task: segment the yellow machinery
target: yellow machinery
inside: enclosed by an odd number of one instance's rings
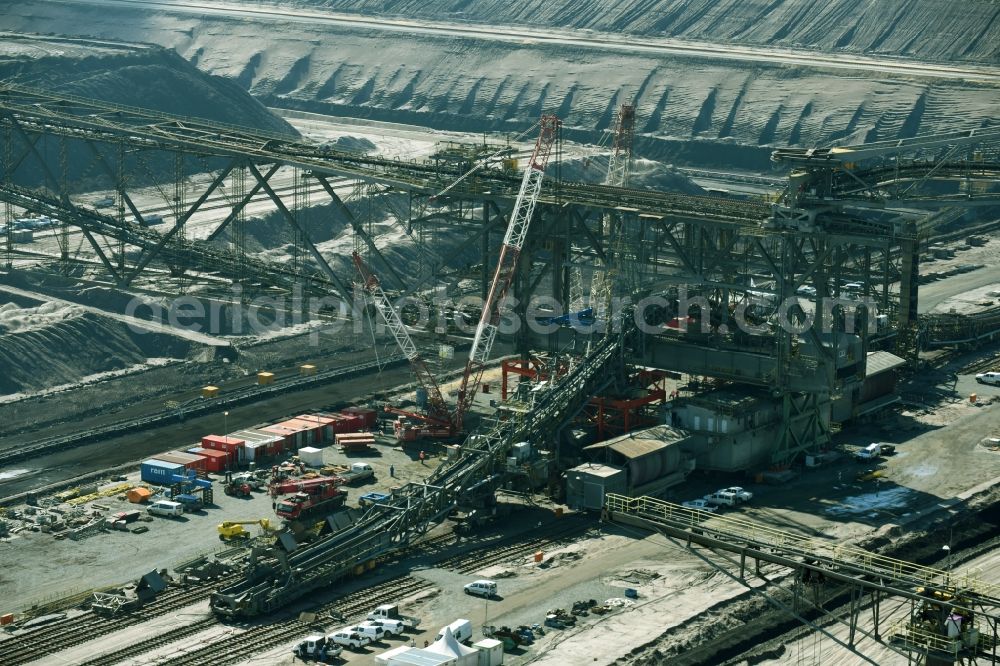
[[[78,506],[96,500],[116,495],[127,492],[135,486],[131,483],[122,483],[85,495],[79,495],[67,500],[66,503],[72,506]],[[79,491],[79,489],[74,489],[74,491]]]
[[[250,524],[258,524],[264,533],[276,531],[276,527],[272,525],[271,521],[266,518],[261,519],[238,521],[226,521],[217,526],[220,540],[225,541],[240,540],[249,539],[250,533],[242,526]]]

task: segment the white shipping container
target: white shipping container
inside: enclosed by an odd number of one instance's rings
[[[314,447],[303,447],[298,450],[298,456],[302,462],[311,467],[322,467],[324,463],[322,450]]]
[[[478,666],[502,666],[504,663],[504,658],[503,643],[498,640],[486,638],[475,643],[471,646],[479,651],[478,660]]]
[[[266,444],[261,442],[250,442],[248,440],[240,450],[243,454],[243,462],[254,462],[259,458],[265,457],[266,453]]]

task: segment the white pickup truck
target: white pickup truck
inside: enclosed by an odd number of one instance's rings
[[[352,630],[345,628],[332,633],[326,637],[327,641],[333,644],[356,650],[367,645],[373,641],[368,636],[364,636]]]
[[[404,633],[407,627],[401,620],[383,619],[385,620],[365,620],[360,626],[370,626],[375,627],[383,631],[386,636],[394,636],[398,637]]]
[[[321,635],[311,635],[304,640],[297,644],[293,650],[293,654],[298,657],[304,659],[314,659],[322,663],[336,659],[343,652],[343,648],[332,641]]]
[[[753,497],[753,493],[741,487],[735,486],[723,489],[717,492],[724,493],[729,493],[734,494],[738,502],[749,502]]]
[[[374,470],[370,464],[361,462],[351,463],[350,467],[342,471],[338,470],[335,475],[343,480],[344,485],[356,484],[374,478],[375,474]]]
[[[346,628],[346,631],[359,634],[360,636],[365,637],[372,643],[380,642],[385,635],[385,630],[381,627],[375,626],[370,623],[366,622],[361,624],[356,625]]]
[[[366,620],[377,621],[399,621],[405,628],[412,629],[416,629],[420,623],[420,619],[399,613],[398,604],[385,604],[379,606],[375,609],[367,614]]]

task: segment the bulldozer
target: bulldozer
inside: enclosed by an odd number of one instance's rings
[[[226,521],[217,526],[220,540],[225,541],[229,541],[244,540],[250,538],[250,533],[243,527],[244,525],[255,524],[259,525],[263,534],[268,534],[277,531],[277,527],[267,518],[238,521]]]

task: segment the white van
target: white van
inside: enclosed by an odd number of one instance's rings
[[[148,513],[168,517],[181,516],[184,512],[184,508],[183,504],[177,502],[166,500],[159,500],[151,504],[147,509]]]
[[[704,496],[705,502],[711,505],[720,506],[720,505],[729,506],[735,506],[738,504],[739,500],[735,493],[724,490],[720,490]]]
[[[879,458],[881,454],[881,444],[877,443],[873,443],[855,452],[855,458],[859,461],[870,461]]]
[[[466,619],[458,619],[441,630],[434,640],[435,643],[442,638],[446,629],[450,629],[451,633],[460,643],[464,643],[472,638],[472,625],[470,620]]]
[[[466,594],[474,595],[489,598],[495,597],[497,594],[497,585],[494,581],[486,580],[477,580],[464,586],[464,590]]]

